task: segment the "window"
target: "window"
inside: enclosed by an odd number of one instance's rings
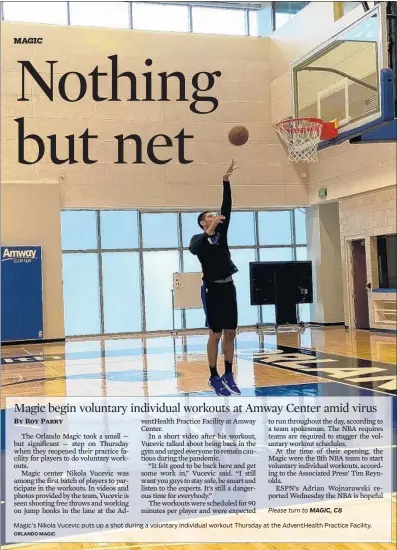
[[[262,314],[262,322],[266,324],[274,324],[276,320],[275,306],[273,305],[264,305],[266,306],[261,306]]]
[[[275,247],[269,248],[260,248],[260,261],[268,261],[270,262],[275,261],[292,261],[292,248],[288,247],[279,248]]]
[[[296,260],[299,261],[307,261],[307,248],[306,246],[304,247],[296,247]]]
[[[80,1],[69,3],[70,9],[70,21],[71,25],[98,27],[119,28],[129,28],[129,7],[128,2],[89,2]]]
[[[178,272],[179,268],[178,251],[165,251],[143,252],[144,272],[145,303],[146,321],[146,330],[151,331],[170,330],[172,327],[172,298],[171,291],[173,283],[173,273]],[[175,327],[180,329],[180,317],[175,310],[175,318],[179,320],[179,325]]]
[[[258,11],[256,10],[249,10],[248,14],[249,20],[249,35],[252,36],[259,36],[259,28],[258,15]]]
[[[294,210],[295,235],[296,244],[306,244],[307,240],[306,233],[306,213],[304,208],[298,208]]]
[[[63,254],[63,273],[64,307],[65,333],[68,336],[95,335],[101,333],[100,312],[99,281],[98,254],[94,253],[72,253],[74,254]]]
[[[125,252],[119,253],[102,253],[103,304],[104,314],[104,332],[108,334],[111,333],[119,333],[140,332],[142,329],[141,316],[140,275],[139,254],[136,252]]]
[[[298,304],[298,309],[299,321],[306,323],[309,323],[311,319],[310,316],[310,304]]]
[[[197,257],[186,250],[186,251],[183,252],[183,264],[184,268],[183,271],[186,272],[201,272],[201,265]]]
[[[189,15],[187,6],[166,5],[157,3],[132,2],[132,25],[134,29],[142,30],[163,31],[189,32]]]
[[[339,1],[335,2],[334,3],[334,17],[335,21],[339,19],[354,9],[359,6],[362,6],[362,2]],[[369,2],[370,8],[372,3],[374,2]]]
[[[144,248],[174,248],[178,246],[177,215],[173,213],[143,213],[142,218],[143,244]]]
[[[91,2],[83,1],[13,2],[9,1],[0,3],[3,19],[7,21],[16,21],[38,23],[50,23],[60,25],[70,25],[96,27],[144,30],[166,32],[192,32],[205,34],[242,35],[259,36],[259,25],[258,14],[260,7],[258,3],[244,2],[236,2],[225,7],[224,2],[211,2],[211,6],[204,3],[165,2],[149,1],[132,2],[122,1],[97,1]],[[308,2],[276,2],[276,4],[305,4]],[[277,21],[281,24],[282,11],[277,10]],[[289,12],[283,13],[288,20],[292,16]]]
[[[347,14],[350,11],[354,9],[359,6],[362,6],[362,2],[347,1],[343,1],[342,4],[343,11],[343,15]]]
[[[182,213],[182,238],[184,247],[188,247],[191,239],[193,235],[200,233],[200,229],[197,221],[198,217],[201,212],[197,212],[193,213]]]
[[[205,325],[205,313],[203,307],[198,309],[185,309],[186,324],[186,328],[190,329],[199,328],[203,328]],[[197,256],[192,255],[187,249],[183,253],[183,271],[187,273],[192,272],[201,273],[201,266]],[[185,215],[183,213],[182,218],[183,219]]]
[[[236,285],[237,291],[238,312],[239,322],[239,326],[250,325],[255,325],[258,321],[258,311],[257,307],[250,304],[250,288],[249,263],[255,261],[255,249],[240,249],[238,250],[231,250],[233,261],[239,270],[234,276],[234,280]]]
[[[267,211],[259,213],[259,241],[260,245],[288,245],[292,244],[291,221],[291,215],[290,211]]]
[[[65,211],[61,213],[62,246],[63,250],[93,250],[97,249],[97,228],[96,211]]]
[[[257,3],[243,2],[236,2],[225,7],[223,2],[211,2],[211,6],[204,3],[197,5],[191,3],[151,1],[134,2],[120,1],[98,1],[90,2],[84,1],[13,2],[9,1],[1,3],[2,16],[4,20],[38,23],[50,23],[60,25],[75,25],[80,26],[144,30],[166,32],[192,32],[205,34],[242,35],[259,36],[259,28],[258,15],[259,7]],[[285,2],[288,4],[307,4],[304,2]],[[277,11],[278,21],[281,13]],[[276,2],[276,4],[283,4],[284,2]]]
[[[175,320],[175,329],[197,329],[205,327],[205,314],[203,308],[172,311],[172,296],[173,274],[183,268],[184,272],[201,272],[200,261],[187,250],[192,235],[200,232],[197,222],[198,212],[142,212],[131,210],[75,211],[69,210],[61,212],[66,336],[131,333],[145,331],[170,331]],[[304,209],[278,211],[233,211],[228,237],[232,258],[239,271],[234,277],[236,283],[239,312],[239,326],[254,325],[259,322],[275,323],[275,306],[250,306],[249,263],[255,261],[279,261],[306,260],[307,253]],[[309,308],[304,304],[299,310],[302,320],[308,320]]]
[[[205,314],[204,309],[185,309],[186,325],[186,329],[201,329],[205,327]]]
[[[241,9],[211,8],[202,7],[192,7],[192,27],[194,33],[230,35],[246,35],[246,30],[245,11]]]
[[[197,328],[203,328],[205,325],[205,313],[203,308],[198,309],[185,309],[186,324],[186,328],[190,329]],[[187,273],[192,272],[201,273],[201,265],[197,257],[193,255],[186,249],[183,253],[183,264],[184,268],[183,271]],[[182,215],[182,219],[183,219],[185,215]]]
[[[228,232],[228,240],[229,246],[240,246],[255,245],[254,215],[253,212],[232,212],[230,226]]]
[[[288,21],[311,2],[278,1],[274,1],[273,4],[274,30],[278,30]]]
[[[379,288],[397,288],[397,235],[387,235],[378,237],[377,238],[378,265],[379,283]]]
[[[67,3],[54,1],[46,2],[10,2],[3,2],[3,16],[5,21],[54,24],[63,25],[68,25],[67,14]]]
[[[100,214],[101,238],[101,249],[125,249],[138,248],[138,228],[137,211],[102,211]]]

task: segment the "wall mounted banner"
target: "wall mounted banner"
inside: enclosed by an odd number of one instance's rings
[[[42,262],[42,251],[40,246],[3,246],[1,250],[1,341],[37,340],[43,337]]]

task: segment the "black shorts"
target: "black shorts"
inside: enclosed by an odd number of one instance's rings
[[[223,330],[236,330],[238,322],[237,300],[236,293],[236,288],[233,282],[223,283],[212,283],[204,282],[202,286],[201,293],[203,305],[206,316],[206,327],[210,329],[217,334]]]

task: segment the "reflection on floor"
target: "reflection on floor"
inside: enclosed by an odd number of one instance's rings
[[[65,344],[42,344],[2,347],[2,390],[1,405],[3,422],[7,396],[151,396],[187,394],[214,395],[208,389],[208,370],[205,350],[207,337],[204,333],[174,336],[164,336],[70,341]],[[235,366],[236,378],[244,396],[322,396],[396,395],[396,341],[393,335],[361,331],[348,331],[343,328],[312,328],[302,332],[282,332],[277,334],[259,334],[253,331],[241,331],[237,337]],[[253,550],[288,547],[292,545],[263,544],[247,545],[245,550]],[[218,550],[229,545],[200,545],[201,550]],[[366,548],[392,548],[392,545],[366,544]],[[345,545],[326,544],[329,549],[341,548]],[[218,363],[221,372],[224,358],[220,355]],[[115,544],[114,547],[127,548],[127,544]],[[68,545],[89,548],[97,545]],[[396,418],[393,422],[395,444]],[[58,546],[65,550],[67,545],[51,545]],[[4,436],[1,447],[4,453]],[[313,548],[317,545],[304,545]],[[191,545],[184,545],[185,550]]]

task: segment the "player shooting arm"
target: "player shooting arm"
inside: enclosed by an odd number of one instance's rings
[[[220,231],[226,234],[229,226],[231,214],[232,206],[232,196],[231,191],[230,178],[232,175],[238,168],[234,159],[233,159],[230,165],[226,171],[223,178],[223,199],[221,209],[221,215],[225,217],[225,219],[219,227]]]
[[[223,222],[219,227],[218,225],[220,231],[226,233],[228,229],[231,215],[232,205],[232,198],[230,180],[223,178],[223,199],[221,209],[221,215],[225,217]]]
[[[193,236],[190,242],[189,251],[194,255],[198,255],[200,252],[205,242],[208,237],[207,233],[204,232],[201,234]]]

